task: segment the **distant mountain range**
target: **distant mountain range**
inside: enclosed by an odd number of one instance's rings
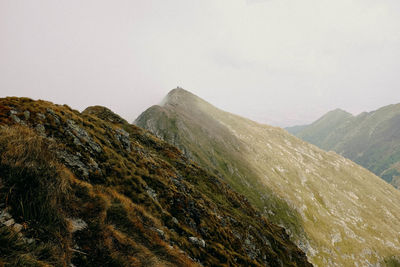
[[[311,143],[327,151],[332,150],[350,159],[371,171],[396,187],[400,189],[400,104],[396,104],[383,107],[375,111],[362,113],[358,116],[354,116],[347,112],[339,109],[329,112],[313,123],[309,125],[297,126],[286,128],[287,131],[306,141]]]
[[[291,237],[307,254],[310,261],[317,266],[367,266],[383,264],[396,255],[400,255],[400,192],[366,169],[333,152],[326,152],[293,136],[283,129],[260,124],[242,117],[221,110],[182,88],[178,88],[171,91],[160,105],[152,106],[138,117],[135,123],[139,126],[149,130],[162,139],[180,148],[186,156],[227,182],[236,191],[241,193],[274,223],[284,226]],[[340,122],[342,118],[352,116],[344,112],[333,112],[330,116],[334,122]],[[320,134],[323,136],[337,127],[330,122],[331,129],[321,129]],[[379,137],[379,133],[372,133],[373,136]]]

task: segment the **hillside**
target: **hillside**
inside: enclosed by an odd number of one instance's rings
[[[289,134],[285,130],[260,124],[221,110],[183,89],[174,89],[166,97],[161,105],[151,107],[140,115],[134,123],[151,131],[159,137],[177,146],[190,158],[222,178],[235,189],[246,196],[254,205],[274,222],[285,226],[292,238],[307,254],[311,262],[317,266],[365,266],[387,262],[395,255],[400,255],[400,192],[395,189],[367,170],[333,152],[328,153]]]
[[[329,112],[316,121],[311,125],[295,126],[286,128],[287,131],[295,135],[308,142],[316,145],[320,147],[327,147],[330,140],[326,140],[325,138],[337,129],[343,122],[352,117],[353,116],[349,113],[340,109],[337,109]]]
[[[66,106],[57,105],[44,101],[35,101],[25,98],[2,98],[0,102],[0,266],[310,266],[304,253],[291,242],[284,229],[269,222],[241,195],[233,191],[224,181],[201,168],[182,154],[178,149],[162,141],[143,129],[130,124],[104,107],[91,107],[81,113]]]
[[[312,124],[305,126],[299,131],[295,128],[286,128],[289,132],[306,141],[316,145],[325,150],[332,150],[350,159],[371,171],[399,189],[400,173],[400,104],[386,106],[375,111],[367,113],[365,112],[357,116],[353,116],[342,111],[342,115],[333,117],[329,114],[337,114],[337,111],[330,112]]]

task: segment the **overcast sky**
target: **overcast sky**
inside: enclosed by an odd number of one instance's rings
[[[159,103],[168,91],[179,85],[221,108],[271,125],[286,126],[311,122],[331,109],[342,108],[353,113],[373,110],[384,105],[400,102],[400,0],[167,0],[4,0],[0,0],[0,97],[14,95],[48,100],[81,110],[90,105],[105,105],[132,122],[148,106]]]

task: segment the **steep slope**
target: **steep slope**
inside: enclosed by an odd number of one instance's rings
[[[35,101],[25,98],[0,98],[0,266],[91,266],[201,266],[309,266],[305,254],[292,243],[283,228],[270,223],[257,212],[244,197],[234,192],[221,179],[208,173],[189,160],[176,148],[158,139],[148,132],[130,124],[104,107],[91,107],[80,113],[65,106],[56,105],[43,101]]]
[[[291,133],[306,141],[316,145],[325,150],[332,150],[352,160],[368,169],[388,182],[398,187],[400,176],[400,104],[386,106],[375,111],[367,113],[365,112],[357,116],[341,116],[338,121],[328,115],[333,112],[329,113],[310,125],[306,126],[300,131]],[[287,129],[290,133],[292,128]]]
[[[395,255],[400,255],[400,192],[395,189],[367,170],[332,152],[327,153],[289,134],[283,129],[262,125],[247,119],[220,110],[194,95],[182,89],[174,89],[167,96],[161,106],[153,106],[146,111],[136,120],[136,124],[149,130],[161,138],[179,147],[184,153],[204,167],[223,177],[233,188],[242,193],[272,220],[288,227],[293,239],[306,251],[311,262],[319,266],[365,266],[376,263],[381,263]],[[299,229],[305,229],[303,234]]]

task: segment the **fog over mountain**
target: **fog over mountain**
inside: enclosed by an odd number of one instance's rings
[[[131,121],[156,100],[160,100],[168,91],[178,85],[187,88],[221,108],[261,122],[282,126],[310,123],[328,111],[338,107],[355,114],[400,101],[400,92],[397,72],[400,63],[400,3],[394,0],[361,0],[349,1],[305,0],[301,1],[275,0],[163,1],[159,0],[139,1],[57,1],[47,0],[33,1],[23,0],[13,1],[1,0],[0,8],[0,97],[12,95],[47,99],[82,110],[89,105],[106,105]]]

